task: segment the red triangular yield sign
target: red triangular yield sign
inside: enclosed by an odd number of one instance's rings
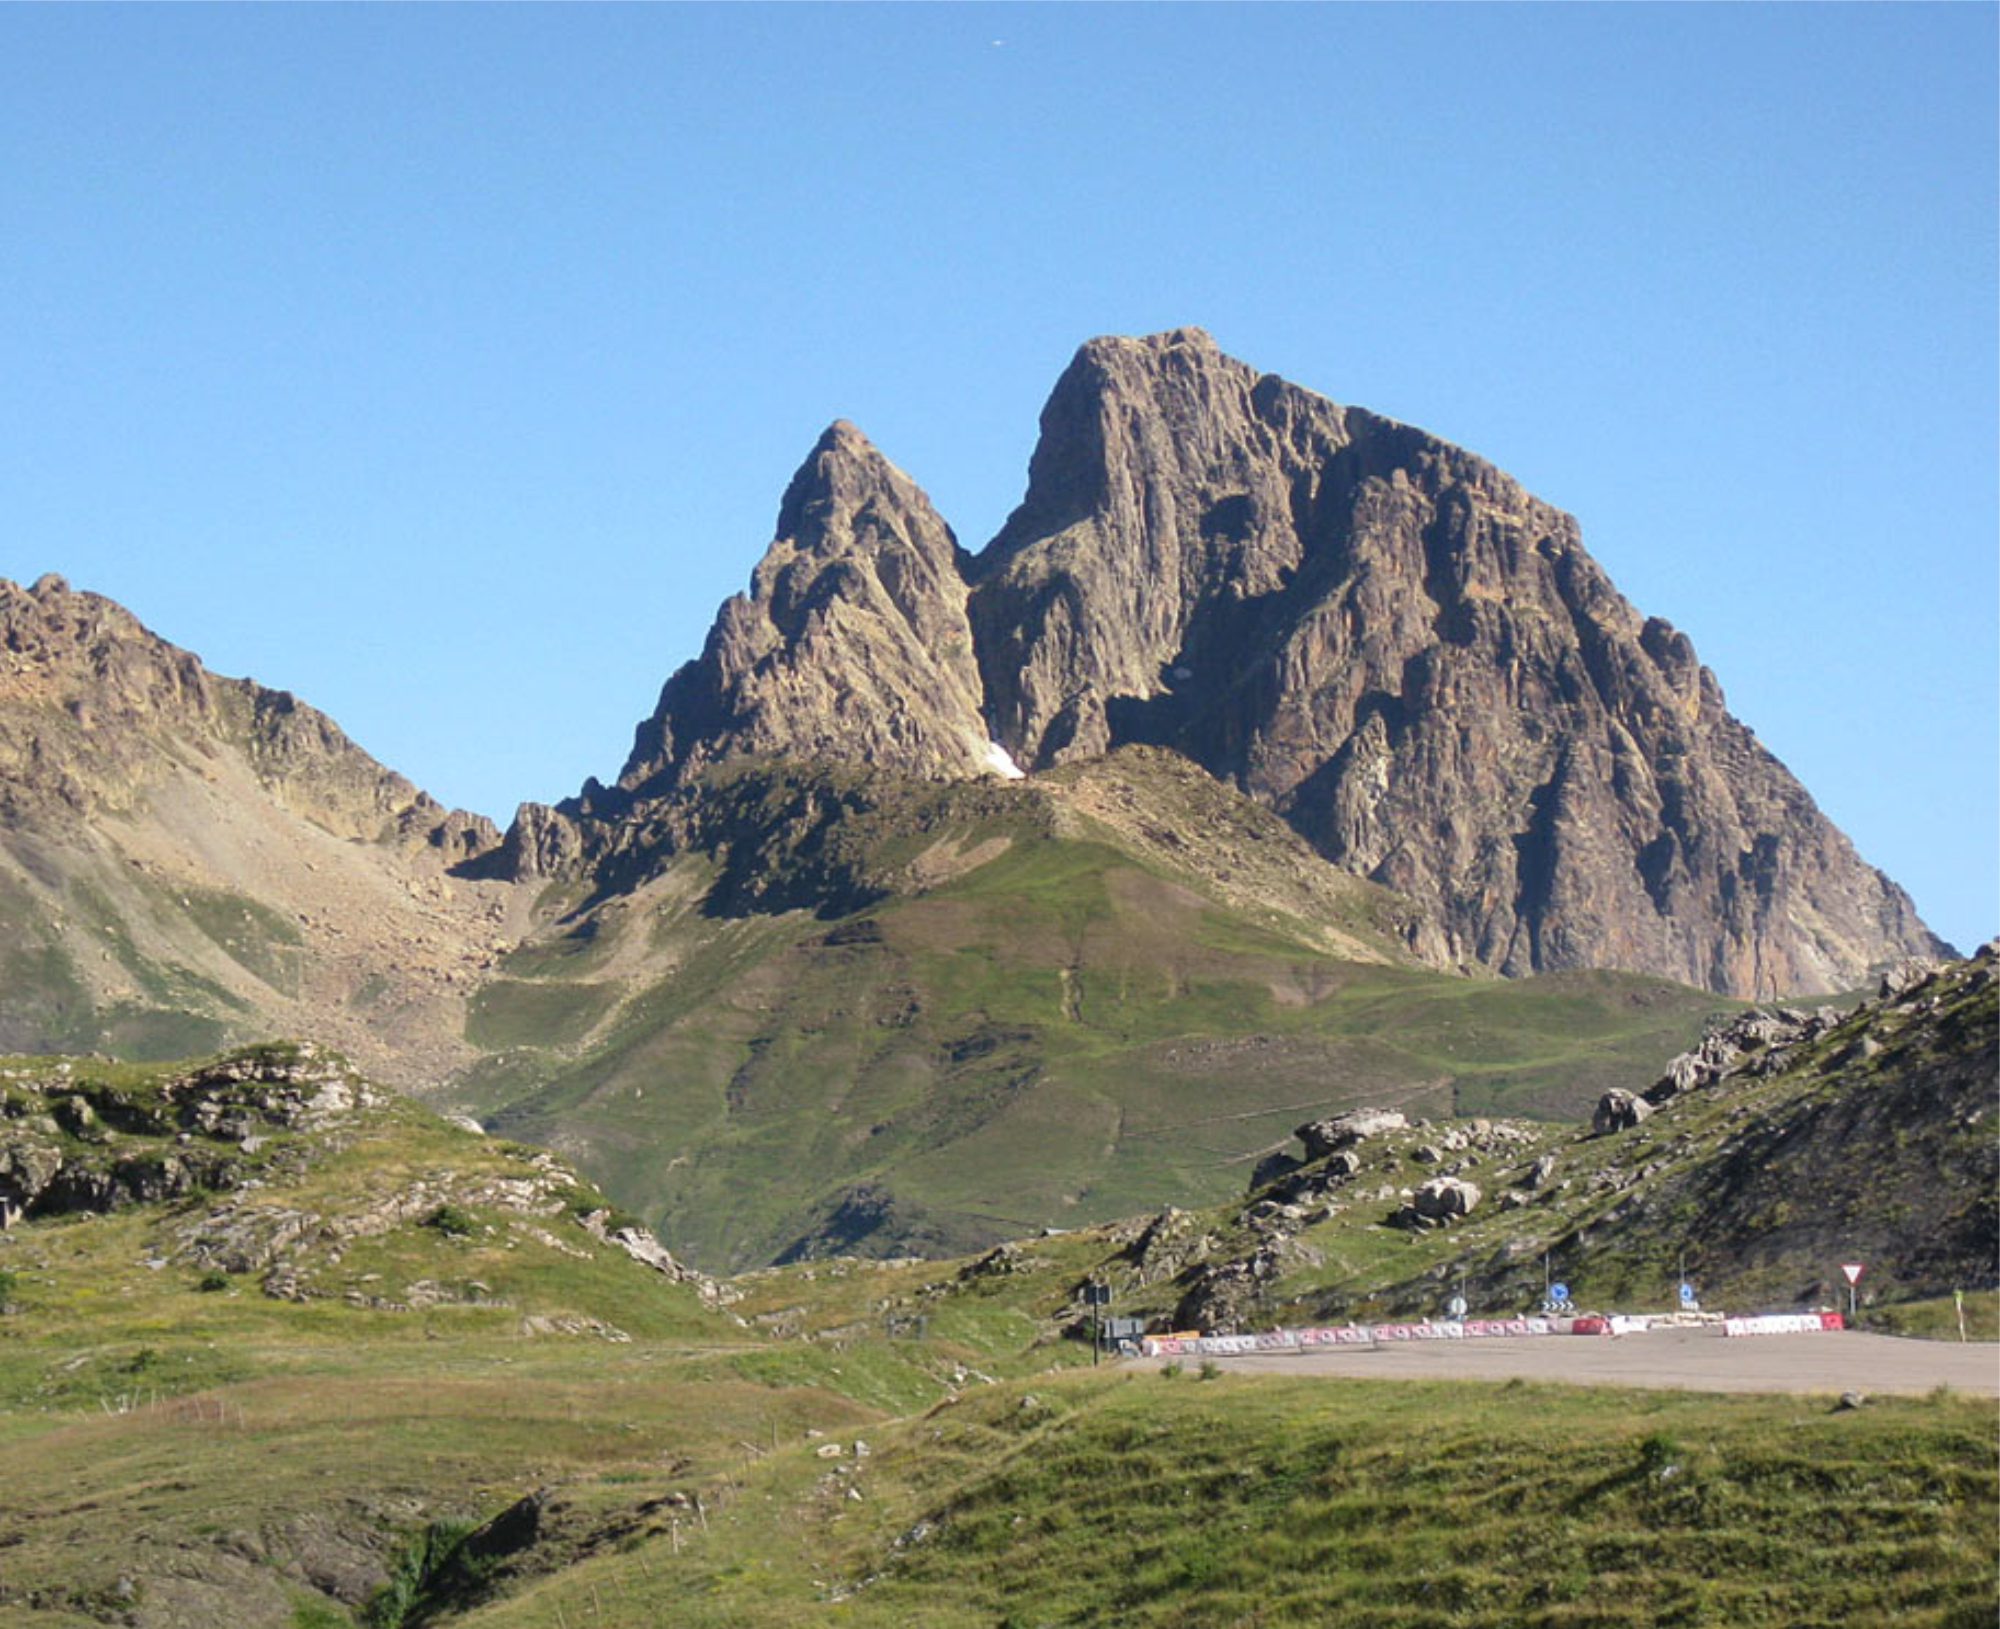
[[[1846,1263],[1842,1265],[1842,1270],[1848,1282],[1852,1285],[1857,1283],[1864,1270],[1864,1263]]]

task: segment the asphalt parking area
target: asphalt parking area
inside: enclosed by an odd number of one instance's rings
[[[1228,1372],[1380,1379],[1528,1379],[1561,1383],[1734,1392],[1924,1394],[1944,1385],[1967,1395],[2000,1398],[2000,1345],[1915,1340],[1850,1331],[1728,1338],[1713,1330],[1679,1329],[1611,1336],[1557,1336],[1393,1343],[1213,1357],[1209,1359]]]

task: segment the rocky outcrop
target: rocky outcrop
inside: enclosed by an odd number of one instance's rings
[[[1883,970],[1877,985],[1877,998],[1885,1001],[1897,999],[1929,980],[1947,964],[1943,961],[1930,957],[1908,957]]]
[[[472,873],[522,881],[562,876],[577,867],[585,857],[585,839],[576,819],[548,806],[530,802],[521,804],[499,847],[468,868]]]
[[[669,679],[653,716],[642,725],[617,787],[631,796],[650,796],[679,787],[711,764],[745,755],[859,762],[912,774],[959,778],[1005,771],[990,747],[966,607],[968,592],[955,539],[923,493],[851,425],[838,421],[825,433],[783,497],[776,537],[755,572],[749,590],[724,604],[701,656]]]
[[[236,1188],[285,1165],[292,1148],[270,1146],[273,1136],[319,1132],[382,1100],[342,1060],[305,1045],[253,1049],[214,1061],[142,1093],[78,1073],[69,1062],[0,1071],[0,1223],[33,1216],[110,1210]]]
[[[1218,1333],[1236,1333],[1270,1323],[1270,1291],[1288,1270],[1321,1264],[1320,1255],[1299,1243],[1290,1228],[1282,1226],[1262,1230],[1248,1255],[1198,1264],[1180,1275],[1185,1288],[1172,1314],[1172,1327]]]
[[[1373,1108],[1361,1108],[1300,1126],[1295,1133],[1304,1146],[1306,1161],[1315,1161],[1363,1141],[1408,1128],[1408,1120],[1401,1111]]]
[[[1136,1286],[1143,1287],[1176,1277],[1207,1257],[1216,1242],[1206,1231],[1201,1218],[1177,1207],[1168,1207],[1149,1221],[1141,1233],[1122,1252],[1123,1259],[1133,1266]]]
[[[650,1233],[637,1226],[612,1226],[613,1214],[606,1209],[585,1214],[580,1220],[585,1231],[673,1282],[691,1285],[705,1305],[725,1306],[740,1298],[740,1291],[681,1263]]]
[[[1715,1086],[1734,1075],[1765,1076],[1785,1066],[1801,1047],[1840,1025],[1845,1015],[1835,1008],[1823,1006],[1810,1013],[1789,1008],[1751,1009],[1710,1022],[1698,1046],[1671,1059],[1660,1079],[1643,1094],[1642,1102],[1656,1108],[1684,1092]]]

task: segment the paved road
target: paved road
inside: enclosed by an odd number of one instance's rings
[[[1924,1394],[1943,1384],[1963,1393],[2000,1398],[2000,1346],[1911,1340],[1874,1334],[1848,1332],[1730,1338],[1708,1330],[1665,1330],[1617,1337],[1555,1336],[1402,1343],[1214,1358],[1228,1372],[1404,1379],[1528,1379],[1581,1384],[1739,1392]]]

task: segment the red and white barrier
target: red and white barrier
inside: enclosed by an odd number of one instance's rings
[[[1206,1336],[1187,1334],[1143,1337],[1140,1350],[1148,1357],[1209,1357],[1418,1342],[1563,1335],[1612,1336],[1646,1332],[1655,1327],[1686,1327],[1685,1316],[1656,1317],[1643,1314],[1588,1315],[1559,1318],[1540,1316],[1430,1323],[1390,1323],[1274,1330],[1255,1334]],[[1823,1332],[1844,1329],[1844,1320],[1838,1312],[1725,1318],[1720,1321],[1724,1333],[1731,1336]]]
[[[1724,1318],[1723,1325],[1725,1335],[1731,1337],[1782,1334],[1813,1333],[1844,1330],[1844,1316],[1838,1313],[1808,1313],[1804,1314],[1780,1314]]]
[[[1601,1333],[1605,1319],[1561,1319],[1537,1316],[1436,1323],[1393,1323],[1280,1330],[1248,1335],[1144,1337],[1140,1347],[1146,1356],[1222,1356],[1319,1349],[1325,1347],[1550,1335],[1578,1332]],[[1600,1326],[1588,1329],[1577,1327],[1588,1324]]]

